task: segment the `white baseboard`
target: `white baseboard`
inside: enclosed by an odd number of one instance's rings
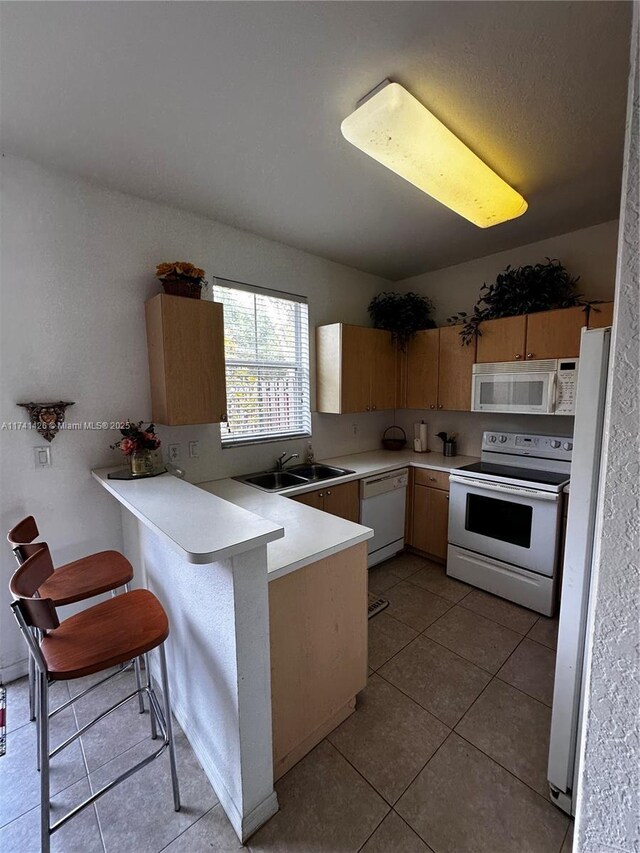
[[[0,668],[0,682],[4,683],[8,683],[28,675],[28,657],[22,660],[10,665]]]

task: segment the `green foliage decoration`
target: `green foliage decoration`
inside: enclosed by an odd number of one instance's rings
[[[575,289],[580,277],[572,277],[558,260],[546,257],[546,262],[513,268],[509,265],[497,277],[495,283],[482,285],[478,299],[471,313],[460,312],[448,318],[447,322],[451,325],[463,324],[460,335],[464,344],[469,345],[482,333],[479,326],[483,321],[587,304]]]
[[[394,340],[405,350],[408,341],[420,330],[434,328],[436,325],[431,316],[434,306],[431,299],[413,292],[402,294],[391,292],[382,292],[373,298],[369,304],[368,311],[375,328],[383,329],[391,332]]]

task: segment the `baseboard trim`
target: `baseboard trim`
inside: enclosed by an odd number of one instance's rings
[[[0,668],[0,682],[5,683],[9,683],[25,676],[28,674],[28,657],[22,660],[4,667]]]

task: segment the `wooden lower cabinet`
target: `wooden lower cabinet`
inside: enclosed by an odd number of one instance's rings
[[[367,685],[367,544],[362,543],[269,582],[269,607],[274,778],[278,779],[354,711],[356,694]]]
[[[441,560],[446,560],[447,550],[448,529],[449,493],[439,489],[416,485],[414,489],[413,500],[413,517],[411,545],[418,550],[434,556]]]
[[[359,484],[357,480],[347,483],[328,487],[293,497],[291,499],[296,501],[356,523],[359,521],[360,514],[359,493]]]

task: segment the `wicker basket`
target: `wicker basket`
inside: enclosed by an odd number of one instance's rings
[[[406,433],[400,426],[391,426],[383,432],[382,443],[384,449],[398,451],[404,449],[407,443]],[[387,435],[391,430],[397,430],[402,434],[402,438],[398,437],[394,437],[388,438]]]
[[[160,279],[166,294],[198,299],[201,298],[202,289],[201,285],[187,280],[178,278],[174,279],[169,278],[167,279]]]

